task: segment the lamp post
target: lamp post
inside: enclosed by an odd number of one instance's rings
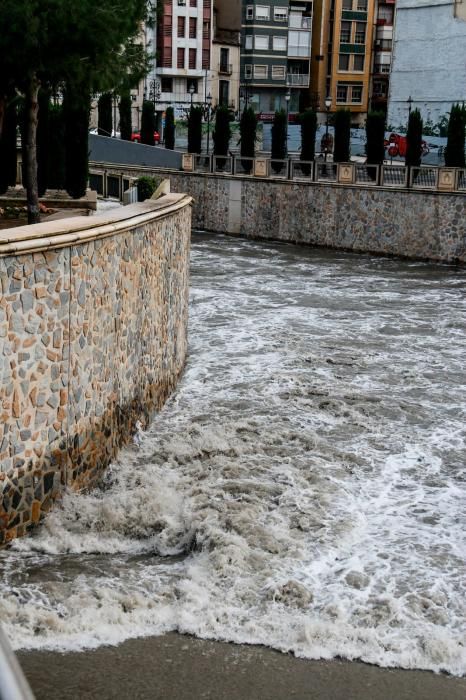
[[[408,114],[410,117],[412,110],[412,106],[413,100],[411,96],[412,95],[410,95],[407,101],[408,105]]]
[[[193,98],[195,90],[195,87],[193,83],[191,81],[188,91],[190,95],[190,107],[192,111],[193,103]]]
[[[286,128],[285,149],[285,158],[289,157],[288,156],[288,137],[289,115],[289,106],[291,97],[291,93],[289,88],[286,94],[285,93],[286,113]]]
[[[325,163],[327,161],[327,157],[329,144],[329,116],[331,105],[331,99],[329,95],[325,100],[326,116],[326,127],[325,140],[324,159]]]
[[[158,118],[158,114],[156,110],[156,104],[160,98],[161,94],[161,85],[159,81],[155,79],[151,79],[150,83],[149,96],[149,100],[153,102],[154,108],[155,121],[154,130],[155,128],[159,129]]]
[[[207,121],[207,156],[209,156],[210,148],[210,122],[211,116],[212,100],[212,96],[209,91],[209,93],[206,98],[205,111],[205,117]]]

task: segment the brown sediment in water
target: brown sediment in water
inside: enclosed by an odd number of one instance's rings
[[[45,651],[23,652],[17,655],[38,700],[68,700],[98,698],[102,700],[124,699],[153,700],[284,700],[443,700],[463,700],[466,696],[466,678],[458,678],[415,670],[386,669],[357,662],[304,660],[259,646],[246,646],[201,640],[172,633],[161,637],[130,640],[117,647],[103,647],[85,652],[63,654]]]

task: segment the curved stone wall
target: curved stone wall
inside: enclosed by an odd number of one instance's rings
[[[94,485],[119,448],[133,435],[136,421],[147,422],[152,411],[160,408],[175,385],[184,365],[187,347],[188,286],[191,221],[191,198],[183,195],[169,195],[156,202],[150,201],[116,210],[111,215],[62,220],[0,232],[0,546],[34,526],[66,486],[78,489]]]

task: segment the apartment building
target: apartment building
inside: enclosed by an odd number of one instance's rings
[[[378,0],[375,11],[375,24],[373,58],[372,67],[371,86],[370,109],[387,113],[389,88],[392,58],[393,29],[395,14],[395,0]]]
[[[240,61],[241,15],[241,0],[214,0],[214,21],[211,68],[211,92],[213,99],[213,104],[228,106],[233,112],[237,113],[239,109]]]
[[[242,14],[240,80],[241,108],[247,105],[252,106],[264,120],[271,119],[276,110],[287,108],[287,94],[289,98],[289,109],[291,113],[299,110],[303,94],[308,95],[309,88],[313,1],[304,0],[243,0]]]
[[[156,49],[157,61],[154,79],[155,89],[151,96],[149,91],[147,96],[154,100],[157,114],[162,115],[168,106],[173,106],[177,117],[184,116],[191,103],[205,103],[205,99],[210,89],[210,73],[212,54],[213,0],[158,0],[159,6],[157,17]]]
[[[466,0],[409,0],[397,0],[394,32],[393,59],[390,83],[388,113],[388,122],[395,127],[406,125],[410,108],[420,110],[424,120],[437,124],[442,117],[447,115],[454,103],[466,101]]]
[[[314,13],[311,76],[311,101],[316,107],[321,121],[325,121],[327,110],[325,104],[327,97],[330,101],[330,113],[344,107],[352,112],[352,123],[356,126],[363,126],[369,106],[374,26],[374,15],[376,0],[315,0]]]

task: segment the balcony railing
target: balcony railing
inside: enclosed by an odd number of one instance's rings
[[[232,64],[220,64],[219,70],[219,74],[222,75],[231,75],[233,71],[233,69]]]
[[[309,81],[310,77],[309,74],[303,74],[287,73],[287,85],[291,87],[305,87],[309,86]]]

